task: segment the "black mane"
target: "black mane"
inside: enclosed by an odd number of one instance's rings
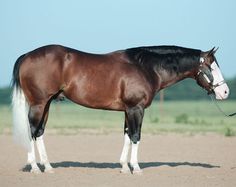
[[[199,61],[201,50],[186,48],[175,46],[152,46],[150,47],[142,47],[126,49],[125,52],[129,59],[130,63],[137,65],[145,69],[154,69],[152,68],[156,67],[159,69],[164,69],[169,72],[182,73],[194,68],[199,64],[195,63]]]

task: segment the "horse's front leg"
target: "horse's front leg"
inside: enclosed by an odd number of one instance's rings
[[[133,143],[132,141],[132,144],[131,157],[130,164],[132,169],[132,173],[134,174],[138,173],[136,174],[142,173],[142,169],[141,171],[139,164],[138,163],[138,154],[139,140],[137,143]]]
[[[122,167],[121,172],[122,173],[129,173],[130,171],[129,167],[128,166],[128,156],[131,144],[131,141],[128,135],[128,128],[127,123],[127,119],[126,117],[124,128],[124,144],[121,155],[120,159],[120,163]]]
[[[138,174],[142,173],[142,171],[138,163],[138,148],[141,136],[141,129],[144,112],[144,111],[143,107],[139,106],[134,107],[130,108],[126,111],[127,116],[128,126],[128,135],[131,141],[132,148],[131,151],[131,158],[130,163],[133,175],[134,174]]]

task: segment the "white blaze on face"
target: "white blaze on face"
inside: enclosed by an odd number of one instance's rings
[[[214,61],[211,65],[212,72],[211,70],[214,79],[213,84],[213,85],[217,85],[216,86],[214,89],[215,94],[216,98],[217,99],[221,100],[226,99],[229,95],[229,89],[227,85],[224,81],[224,79],[220,70],[216,62]],[[218,85],[220,86],[217,86]]]

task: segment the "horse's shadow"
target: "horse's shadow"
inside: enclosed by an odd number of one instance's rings
[[[96,168],[101,169],[108,168],[112,169],[121,168],[121,165],[118,163],[100,162],[102,163],[94,162],[78,162],[68,161],[64,161],[62,162],[52,163],[52,167],[57,168],[77,167],[86,168]],[[139,164],[142,169],[147,168],[165,166],[173,167],[184,166],[196,167],[209,168],[220,168],[220,166],[210,165],[212,164],[200,163],[182,162],[140,162]]]
[[[51,164],[53,168],[68,168],[72,167],[77,168],[88,168],[105,169],[107,168],[112,169],[121,168],[121,166],[119,163],[101,162],[83,162],[65,161],[61,161],[63,162],[59,162],[51,163]],[[183,162],[140,162],[139,164],[142,169],[147,168],[157,167],[166,166],[172,167],[185,166],[193,167],[212,168],[220,168],[220,166],[208,164],[206,163],[201,163]],[[30,166],[28,165],[26,165],[22,170],[28,172],[26,171],[30,171]],[[42,167],[41,165],[40,168]]]

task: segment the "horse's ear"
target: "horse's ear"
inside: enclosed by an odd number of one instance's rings
[[[215,48],[214,46],[211,50],[207,51],[207,56],[215,55],[214,54]]]
[[[203,51],[203,56],[210,56],[214,55],[219,48],[220,47],[215,48],[214,46],[211,50],[204,52]]]
[[[219,48],[218,46],[216,49],[214,49],[213,53],[214,55]]]

